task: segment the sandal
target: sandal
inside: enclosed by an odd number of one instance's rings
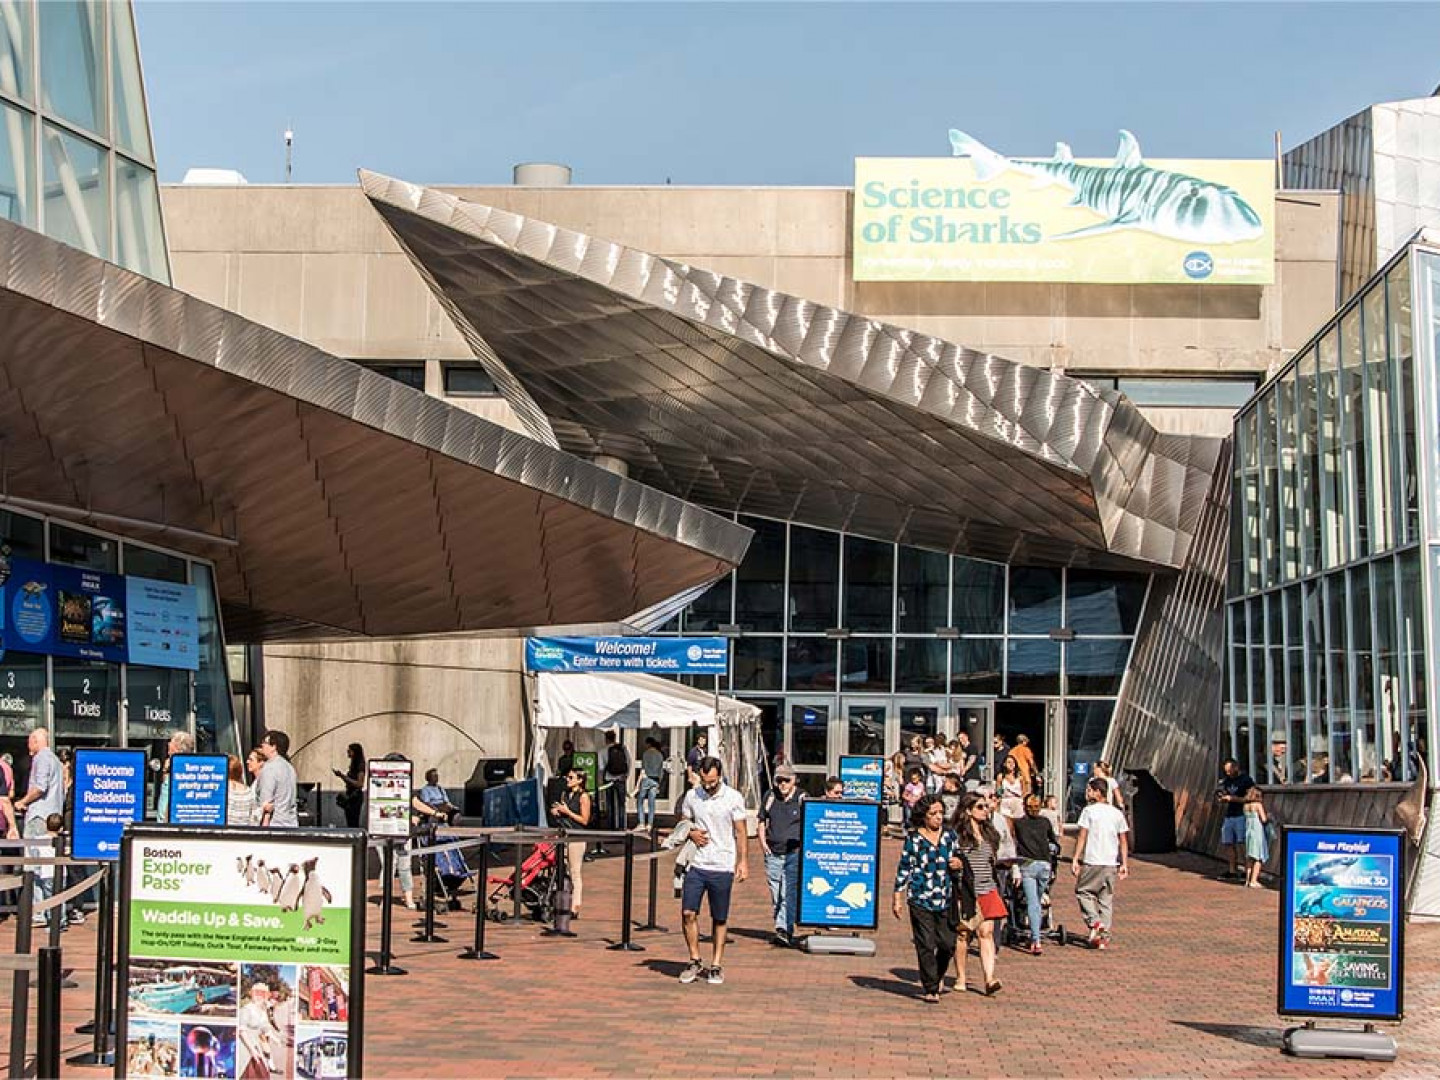
[[[992,997],[1000,991],[1004,987],[1000,981],[995,981],[987,984],[984,992],[986,997]]]
[[[939,997],[938,993],[926,993],[922,995],[922,1001],[928,1004],[939,1004]]]

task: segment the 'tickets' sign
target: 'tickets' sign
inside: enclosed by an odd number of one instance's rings
[[[1347,1018],[1361,1020],[1399,1020],[1403,1013],[1403,833],[1398,831],[1286,826],[1282,836],[1284,884],[1280,913],[1278,1013],[1289,1016]]]
[[[373,759],[368,762],[367,778],[368,804],[367,828],[372,836],[408,837],[413,785],[413,764],[409,761]]]
[[[169,820],[171,824],[223,826],[227,823],[228,805],[228,759],[222,755],[198,755],[183,754],[171,756],[170,762],[171,774],[169,788]]]
[[[142,819],[145,801],[146,755],[142,749],[102,749],[81,747],[76,750],[73,792],[73,829],[72,848],[75,858],[114,861],[120,857],[122,835],[125,826]]]
[[[876,802],[806,800],[803,807],[798,923],[803,925],[834,929],[875,929],[877,922],[877,894],[879,866],[880,804]]]
[[[115,1076],[282,1077],[355,1077],[361,1075],[364,936],[364,837],[357,833],[322,830],[237,828],[222,831],[141,825],[126,832],[121,860],[118,1039]]]
[[[663,637],[608,637],[586,638],[526,638],[526,670],[533,672],[628,672],[670,675],[691,674],[725,675],[728,669],[729,643],[727,638]]]

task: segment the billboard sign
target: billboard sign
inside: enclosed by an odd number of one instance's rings
[[[839,763],[839,777],[842,781],[844,796],[847,800],[881,801],[884,774],[884,758],[876,756],[859,756],[841,755]]]
[[[72,853],[75,858],[114,861],[120,858],[122,836],[125,826],[143,819],[145,800],[146,754],[143,749],[101,749],[80,747],[75,752],[73,794],[73,824]]]
[[[127,615],[129,620],[128,649],[130,663],[158,667],[197,670],[199,665],[199,638],[196,588],[192,585],[126,576],[125,581]]]
[[[413,781],[413,763],[407,760],[372,759],[368,762],[367,773],[367,830],[371,836],[405,837],[409,836]]]
[[[1063,142],[1049,158],[1008,157],[962,131],[950,131],[951,158],[856,158],[853,230],[853,274],[855,281],[924,281],[1233,284],[1270,284],[1274,279],[1274,163],[1269,160],[1144,160],[1134,135],[1122,131],[1118,151],[1112,159],[1077,159]]]
[[[222,755],[177,754],[170,757],[170,770],[168,818],[171,824],[222,826],[227,825],[229,788],[228,779],[228,759]]]
[[[365,837],[356,831],[308,829],[192,829],[141,825],[126,831],[121,853],[116,1077],[141,1075],[307,1077],[356,1077],[361,1075],[365,918]]]
[[[1397,830],[1284,826],[1282,834],[1284,884],[1280,907],[1278,1012],[1284,1016],[1345,1018],[1372,1021],[1399,1020],[1403,1013],[1403,833]]]
[[[879,867],[880,803],[807,799],[803,804],[798,922],[803,925],[831,929],[875,929],[877,925],[877,898]]]
[[[724,676],[728,670],[729,641],[722,637],[607,637],[588,638],[554,637],[526,639],[526,669],[531,672],[624,672],[669,675],[683,674]]]

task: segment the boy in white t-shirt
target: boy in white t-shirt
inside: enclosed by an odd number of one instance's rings
[[[1088,941],[1092,948],[1104,949],[1108,948],[1113,917],[1113,895],[1117,880],[1128,876],[1128,826],[1124,814],[1109,802],[1109,787],[1103,778],[1093,778],[1086,786],[1087,804],[1079,818],[1079,835],[1072,863],[1072,871],[1076,877],[1076,898],[1089,931]]]

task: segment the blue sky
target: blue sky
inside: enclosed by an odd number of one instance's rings
[[[1135,131],[1147,157],[1268,157],[1278,128],[1288,148],[1372,102],[1428,95],[1439,81],[1440,4],[908,4],[213,3],[137,1],[137,16],[162,179],[175,182],[190,165],[237,168],[255,183],[283,179],[283,130],[295,127],[295,182],[349,183],[360,165],[420,182],[508,183],[514,162],[551,159],[573,165],[577,184],[849,184],[855,156],[931,156],[948,154],[947,130],[959,126],[1009,154],[1042,154],[1064,139],[1083,157],[1113,154],[1119,127]]]

